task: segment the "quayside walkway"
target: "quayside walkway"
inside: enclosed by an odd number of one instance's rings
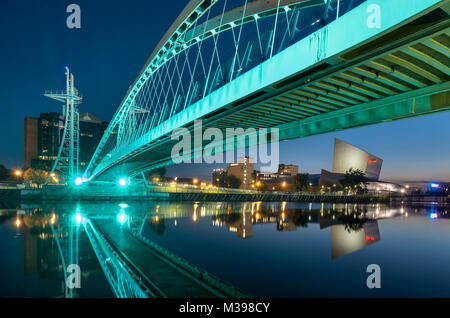
[[[133,269],[136,275],[156,297],[181,298],[190,297],[208,298],[247,297],[244,293],[236,288],[223,282],[209,274],[200,270],[193,265],[175,256],[169,252],[122,227],[113,220],[105,219],[93,221],[94,226],[102,233],[108,242],[115,250],[118,256],[127,264],[129,268]]]

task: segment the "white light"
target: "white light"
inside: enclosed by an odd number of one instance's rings
[[[119,223],[124,224],[127,218],[126,214],[122,212],[123,213],[119,214],[118,219]]]
[[[129,206],[128,205],[124,203],[120,203],[119,206],[119,207],[124,208],[128,208]]]
[[[80,213],[77,213],[75,216],[76,223],[79,224],[80,224],[82,220],[82,215],[81,217]]]
[[[83,183],[83,179],[81,177],[77,177],[74,182],[76,186],[79,186]]]
[[[123,187],[127,186],[128,184],[127,180],[125,178],[121,178],[118,182],[119,185]]]

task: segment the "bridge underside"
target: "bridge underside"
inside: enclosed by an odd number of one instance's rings
[[[450,44],[450,22],[448,18],[448,2],[441,3],[367,40],[333,55],[322,58],[318,57],[315,64],[279,81],[267,85],[242,98],[234,100],[206,114],[201,113],[196,119],[203,121],[203,129],[214,127],[224,130],[229,127],[256,128],[269,128],[276,127],[280,129],[280,140],[287,140],[389,121],[418,116],[450,110],[449,60]],[[171,149],[176,142],[171,140],[170,131],[156,138],[144,143],[109,163],[95,178],[107,180],[122,175],[132,175],[156,167],[171,164]],[[315,37],[327,36],[328,29],[324,28],[311,36],[309,41]],[[193,131],[193,121],[182,126]],[[253,72],[263,72],[263,69],[257,69]]]

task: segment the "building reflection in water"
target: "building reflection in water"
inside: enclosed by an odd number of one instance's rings
[[[59,258],[58,251],[51,228],[48,225],[47,219],[36,211],[34,211],[23,216],[24,251],[24,274],[26,275],[37,276],[51,280],[58,280],[61,272],[62,268]]]
[[[294,231],[313,225],[319,226],[321,230],[329,229],[331,244],[331,258],[335,259],[369,246],[381,240],[377,220],[397,216],[408,217],[408,213],[401,207],[395,208],[376,204],[370,205],[342,204],[327,204],[313,203],[304,205],[300,204],[281,202],[272,203],[252,202],[243,203],[239,202],[169,202],[154,202],[119,204],[115,203],[107,204],[83,204],[83,213],[88,218],[116,218],[126,211],[131,229],[141,235],[145,226],[151,231],[162,237],[166,231],[175,229],[188,222],[201,226],[205,224],[202,219],[211,218],[213,227],[224,227],[241,239],[251,239],[255,234],[255,227],[272,224],[276,230],[285,232]]]
[[[377,218],[390,217],[399,214],[403,214],[404,208],[394,209],[381,209],[379,205],[375,205],[371,207],[365,206],[362,210],[356,205],[339,205],[333,204],[330,209],[324,210],[324,204],[321,204],[321,209],[313,209],[311,204],[305,209],[287,209],[286,201],[279,204],[269,204],[262,207],[260,202],[251,204],[251,213],[247,212],[213,216],[213,226],[220,226],[225,225],[230,232],[236,232],[238,237],[245,239],[253,237],[253,226],[257,226],[260,224],[275,224],[277,231],[295,231],[300,227],[308,227],[308,223],[319,224],[321,230],[323,229],[330,228],[331,245],[331,257],[333,260],[356,251],[380,241],[380,235]]]
[[[323,230],[329,228],[331,243],[331,258],[335,259],[376,243],[381,239],[377,220],[397,216],[407,217],[408,215],[403,207],[394,208],[377,204],[369,205],[345,204],[330,204],[310,203],[299,209],[299,205],[285,202],[266,203],[258,202],[237,203],[229,202],[162,202],[157,203],[140,204],[131,212],[133,216],[134,228],[140,228],[140,234],[146,221],[151,231],[161,236],[170,228],[166,222],[171,218],[170,224],[178,226],[177,218],[188,218],[194,223],[199,223],[203,217],[211,217],[213,227],[226,227],[231,233],[235,233],[240,239],[251,239],[254,235],[254,227],[260,226],[264,224],[273,224],[277,231],[296,231],[300,228],[307,228],[309,224],[316,224]]]
[[[50,281],[54,281],[60,291],[56,296],[76,298],[83,296],[84,289],[69,289],[65,288],[65,266],[72,264],[78,264],[82,270],[81,273],[82,284],[88,280],[91,276],[101,274],[100,267],[87,237],[84,233],[84,228],[77,223],[72,210],[64,211],[59,211],[52,208],[51,209],[33,208],[34,209],[20,210],[15,221],[15,225],[23,231],[24,243],[24,276],[35,276]]]

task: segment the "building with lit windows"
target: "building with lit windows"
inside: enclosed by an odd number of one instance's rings
[[[39,118],[26,117],[24,121],[24,167],[49,171],[51,170],[59,152],[60,143],[62,139],[64,131],[64,117],[61,113],[52,112],[50,113],[41,113]],[[88,113],[80,114],[79,128],[80,130],[79,143],[79,160],[81,172],[87,166],[108,124],[107,122],[103,122],[96,117]]]
[[[278,174],[281,176],[294,176],[298,174],[299,172],[299,166],[290,164],[290,165],[281,164],[279,165]]]
[[[252,184],[254,180],[254,159],[248,157],[238,158],[238,163],[234,163],[229,165],[227,171],[227,175],[233,175],[241,180],[241,189],[250,189]]]
[[[51,170],[52,166],[58,155],[60,143],[64,130],[64,118],[62,114],[54,112],[49,113],[41,113],[39,118],[37,118],[37,158],[31,158],[31,162],[30,166],[35,169],[47,170]],[[32,137],[26,135],[25,138],[30,140]]]

